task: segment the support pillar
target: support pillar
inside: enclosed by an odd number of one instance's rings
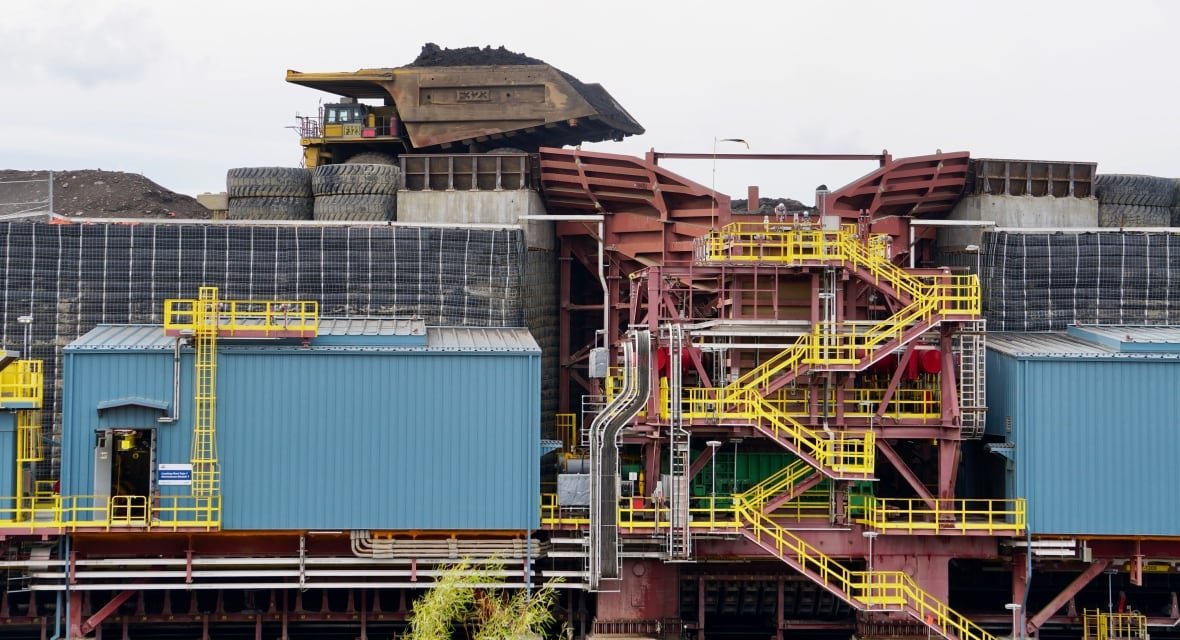
[[[69,614],[67,622],[67,631],[69,639],[83,638],[84,634],[82,630],[84,599],[85,592],[77,591],[71,591],[68,597],[69,603]]]
[[[620,589],[616,592],[602,592],[598,594],[596,620],[615,622],[660,620],[679,617],[679,566],[649,559],[622,558],[622,579],[618,583]]]

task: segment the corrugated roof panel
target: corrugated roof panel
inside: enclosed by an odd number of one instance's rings
[[[540,352],[540,348],[527,328],[480,328],[458,327],[429,327],[427,331],[428,337],[428,347],[432,350],[461,351],[487,351]]]
[[[321,320],[320,337],[312,341],[312,350],[318,345],[337,350],[353,347],[368,350],[412,350],[462,352],[487,352],[540,353],[540,348],[527,328],[425,327],[417,320],[382,318],[364,318],[342,319],[335,318]],[[67,350],[87,350],[108,351],[172,349],[176,339],[164,335],[161,325],[99,325],[67,346]],[[251,345],[255,348],[276,349],[306,349],[300,344],[253,339],[249,341],[227,341],[220,344],[230,349],[235,345]]]
[[[1098,358],[1121,359],[1180,359],[1180,349],[1160,348],[1142,345],[1138,348],[1126,346],[1127,331],[1133,328],[1108,326],[1103,333],[1095,333],[1087,339],[1088,328],[1082,330],[1072,329],[1068,332],[1010,332],[987,333],[987,344],[990,349],[1018,358]],[[1155,335],[1164,336],[1165,331]]]
[[[988,348],[1017,357],[1110,357],[1118,354],[1096,344],[1079,339],[1062,332],[1028,333],[989,333],[987,335],[987,344]]]
[[[354,317],[347,318],[321,318],[319,330],[319,336],[395,336],[426,335],[426,323],[420,319],[406,318]]]
[[[175,343],[175,338],[166,336],[161,325],[129,325],[99,325],[67,345],[66,350],[137,350],[172,349]]]
[[[1077,325],[1068,328],[1068,333],[1072,336],[1093,342],[1116,351],[1127,353],[1173,353],[1180,352],[1180,327],[1172,326],[1093,325]]]

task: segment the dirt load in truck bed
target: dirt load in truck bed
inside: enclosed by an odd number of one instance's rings
[[[442,48],[433,42],[423,45],[419,56],[406,67],[500,66],[507,65],[548,65],[545,61],[531,57],[525,54],[511,51],[502,46],[496,47],[486,46],[482,48],[476,46],[451,49]],[[554,68],[588,103],[605,116],[632,122],[639,128],[639,133],[643,132],[642,128],[609,94],[599,83],[584,83],[572,75],[555,67]]]
[[[211,212],[190,196],[173,192],[136,173],[95,170],[72,170],[53,172],[53,211],[58,214],[75,217],[168,218],[209,218]],[[49,196],[48,171],[0,170],[0,215],[47,210]]]

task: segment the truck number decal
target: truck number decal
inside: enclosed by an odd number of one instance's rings
[[[491,102],[490,90],[456,90],[456,102]]]

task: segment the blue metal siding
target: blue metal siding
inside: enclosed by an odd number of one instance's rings
[[[1017,461],[1009,489],[1028,500],[1030,530],[1035,534],[1097,535],[1178,535],[1180,528],[1180,493],[1168,490],[1175,485],[1175,464],[1180,458],[1180,429],[1176,428],[1180,409],[1180,364],[1174,361],[1067,358],[1041,359],[997,355],[1001,365],[989,371],[989,413],[1006,406],[1012,411]]]
[[[72,351],[68,349],[64,352],[63,432],[61,486],[63,495],[93,495],[94,434],[96,430],[118,427],[147,427],[151,425],[146,413],[136,416],[138,424],[120,424],[116,422],[139,413],[128,409],[117,409],[110,415],[100,415],[96,408],[102,402],[134,396],[170,401],[172,397],[173,359],[171,350],[125,352]],[[182,359],[181,374],[181,423],[157,426],[156,462],[188,462],[191,436],[192,390],[192,360],[189,354]],[[162,414],[157,411],[151,411],[155,418]]]
[[[16,426],[15,413],[8,411],[0,411],[0,498],[15,497],[15,481]],[[0,508],[11,508],[15,503],[11,500],[0,500]]]
[[[360,351],[284,349],[222,349],[218,364],[218,445],[223,477],[223,529],[480,529],[519,530],[539,527],[540,354],[500,352]],[[172,354],[167,350],[131,353],[67,352],[65,425],[68,431],[63,490],[75,494],[91,493],[93,432],[98,422],[94,407],[103,400],[134,395],[171,399]],[[188,462],[191,435],[192,353],[182,357],[181,422],[157,429],[157,462]],[[165,487],[170,494],[184,491],[181,487]]]

